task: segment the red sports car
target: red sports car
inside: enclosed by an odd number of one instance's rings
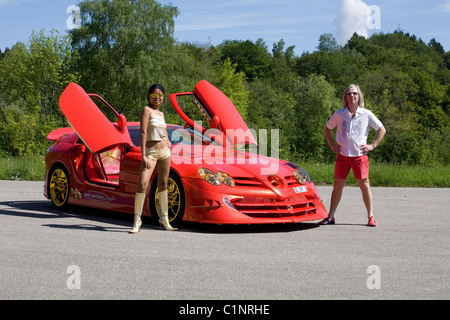
[[[169,218],[172,225],[178,225],[182,220],[216,224],[247,224],[292,223],[326,218],[327,214],[315,187],[307,173],[301,167],[289,162],[255,153],[258,144],[234,105],[220,90],[204,80],[196,85],[193,92],[171,94],[168,99],[185,124],[181,126],[168,124],[167,128],[172,144],[172,162],[169,180]],[[45,161],[45,182],[44,195],[57,207],[63,207],[69,204],[129,213],[133,214],[134,200],[141,163],[140,134],[139,122],[127,122],[125,116],[116,112],[106,101],[96,94],[87,94],[78,84],[70,83],[60,97],[60,107],[72,127],[56,129],[47,136],[48,140],[56,142],[49,148]],[[155,169],[146,197],[143,215],[157,219],[159,207]],[[210,128],[206,129],[187,116],[179,104],[185,97],[201,110]],[[236,145],[249,144],[249,147],[236,149]]]

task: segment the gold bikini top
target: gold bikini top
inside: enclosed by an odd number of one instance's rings
[[[166,139],[166,124],[163,116],[157,115],[155,115],[152,113],[149,120],[147,130],[147,141],[161,141]]]

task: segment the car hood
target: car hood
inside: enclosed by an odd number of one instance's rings
[[[206,80],[201,80],[195,87],[193,92],[177,93],[168,96],[175,110],[184,121],[193,128],[199,126],[183,112],[179,106],[177,100],[177,96],[186,95],[193,95],[198,103],[198,107],[200,108],[211,128],[218,129],[222,132],[233,145],[240,144],[253,144],[257,145],[257,141],[234,105],[226,95]],[[203,132],[207,129],[201,128]]]
[[[222,149],[222,151],[218,148],[213,151],[206,149],[209,147],[196,146],[190,149],[183,150],[174,146],[172,153],[172,164],[175,165],[180,175],[186,179],[200,179],[197,171],[200,167],[208,169],[216,173],[220,171],[228,174],[233,178],[235,182],[241,186],[264,186],[280,198],[287,198],[289,195],[289,187],[292,179],[294,179],[294,168],[285,161],[270,157],[244,152],[238,150]],[[273,185],[269,176],[276,176],[275,180],[279,181],[279,185]],[[194,164],[192,165],[183,165],[185,164]]]
[[[286,174],[282,165],[282,161],[278,159],[256,154],[231,149],[223,148],[220,146],[212,147],[206,146],[189,146],[175,145],[172,150],[172,164],[192,164],[206,167],[214,171],[222,171],[233,176],[238,176],[250,178],[262,178],[272,174],[278,174],[282,175]]]

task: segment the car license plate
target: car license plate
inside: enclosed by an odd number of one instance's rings
[[[299,193],[306,192],[308,191],[306,186],[301,186],[299,187],[295,187],[293,188],[295,192],[295,193]]]

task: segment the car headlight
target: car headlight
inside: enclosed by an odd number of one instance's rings
[[[235,185],[235,183],[231,176],[226,173],[222,172],[217,172],[216,174],[220,181],[224,184],[230,187],[234,187]]]
[[[293,171],[294,176],[296,179],[300,184],[304,184],[306,183],[306,179],[296,170]]]
[[[223,172],[219,172],[215,173],[212,171],[208,169],[204,168],[199,168],[198,171],[199,174],[202,179],[211,184],[217,186],[223,183],[224,184],[230,187],[234,187],[235,183],[231,176]]]
[[[221,182],[217,175],[212,171],[208,169],[203,168],[199,168],[198,171],[199,174],[202,179],[209,183],[213,185],[217,185],[217,186],[221,184]]]
[[[293,173],[296,179],[300,184],[304,184],[307,182],[311,182],[311,180],[309,176],[306,171],[302,168],[301,167],[297,167],[296,170],[293,171]]]

